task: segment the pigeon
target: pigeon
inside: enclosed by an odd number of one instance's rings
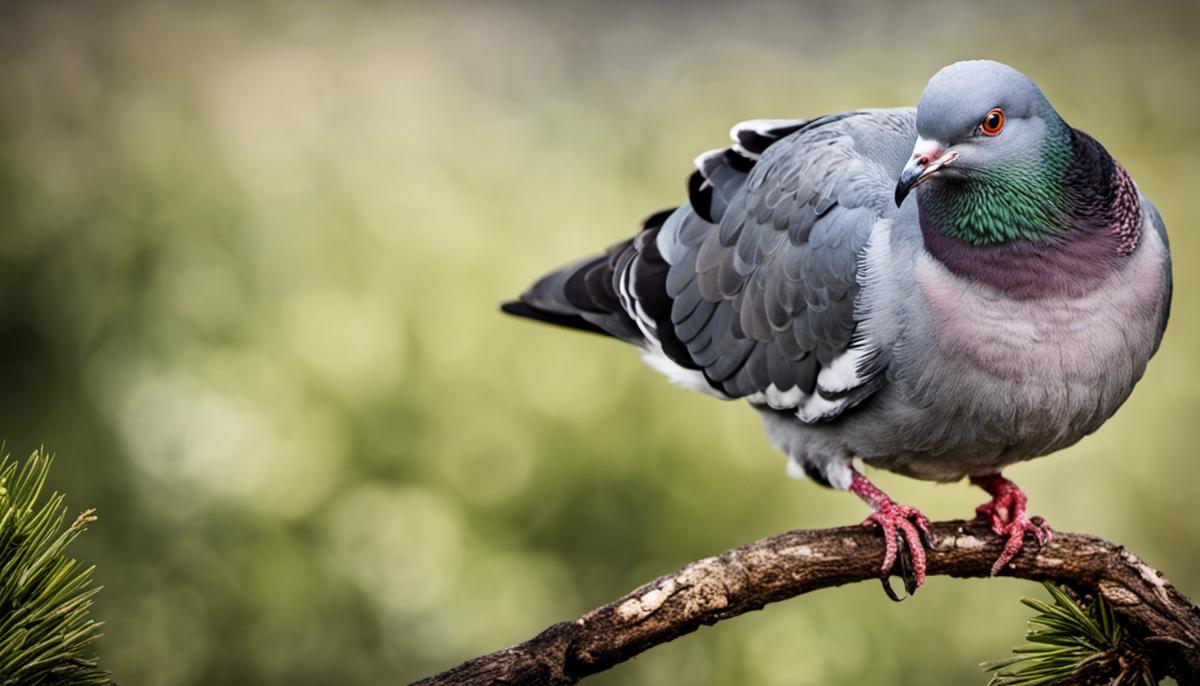
[[[1099,428],[1122,405],[1160,345],[1168,318],[1172,284],[1168,238],[1160,215],[1124,169],[1096,139],[1066,123],[1031,78],[1000,62],[977,60],[950,64],[931,78],[915,108],[866,109],[808,119],[759,119],[733,126],[731,146],[699,155],[689,180],[686,204],[649,216],[637,236],[550,273],[501,309],[509,314],[609,336],[637,346],[646,364],[680,386],[726,400],[743,399],[760,414],[768,440],[788,457],[788,474],[859,495],[873,510],[863,525],[880,528],[885,550],[879,578],[895,600],[888,578],[898,572],[910,596],[925,582],[928,518],[915,508],[895,502],[866,478],[859,464],[939,483],[968,479],[992,497],[975,511],[1005,543],[991,573],[1003,571],[1030,536],[1041,546],[1053,535],[1043,518],[1028,516],[1026,495],[1000,472],[1009,465],[1059,451]]]

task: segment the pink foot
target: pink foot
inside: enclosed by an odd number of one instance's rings
[[[863,521],[864,526],[879,526],[884,536],[885,552],[881,568],[881,579],[886,593],[893,600],[900,601],[888,582],[888,578],[899,560],[907,594],[911,595],[924,583],[926,572],[926,548],[932,549],[931,538],[928,528],[929,520],[916,508],[895,503],[864,476],[856,473],[852,478],[850,490],[869,504],[876,511]]]
[[[996,576],[1023,549],[1025,532],[1033,534],[1039,546],[1044,545],[1052,540],[1052,532],[1044,519],[1038,516],[1030,518],[1026,515],[1027,497],[1014,483],[998,474],[979,477],[971,477],[971,483],[980,487],[992,495],[992,500],[977,507],[976,512],[978,517],[990,519],[992,530],[999,536],[1006,538],[1003,552],[991,568],[991,575]]]

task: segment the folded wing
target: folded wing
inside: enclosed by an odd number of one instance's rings
[[[726,398],[741,398],[814,422],[833,419],[870,396],[884,383],[885,345],[862,334],[861,323],[872,314],[858,299],[861,259],[874,226],[894,212],[891,189],[915,138],[913,110],[876,110],[835,115],[814,120],[756,120],[733,127],[734,146],[700,155],[689,183],[689,203],[650,218],[639,235],[610,249],[606,255],[570,265],[543,278],[506,310],[529,308],[542,320],[603,332],[641,346],[649,363],[682,385]]]

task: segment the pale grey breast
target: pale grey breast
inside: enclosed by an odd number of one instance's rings
[[[1095,289],[1082,296],[1014,300],[994,289],[963,280],[922,250],[917,251],[909,308],[921,309],[906,316],[929,323],[909,335],[927,337],[927,341],[907,341],[903,333],[895,344],[890,405],[882,430],[868,431],[856,449],[867,461],[919,477],[944,480],[989,471],[1071,445],[1100,426],[1127,398],[1156,348],[1164,303],[1165,243],[1156,231],[1146,231],[1136,252]],[[896,443],[881,440],[889,430],[922,436],[906,440],[908,449],[896,451]]]

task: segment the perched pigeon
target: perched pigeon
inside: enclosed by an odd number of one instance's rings
[[[911,477],[946,482],[968,477],[993,497],[977,510],[1007,542],[991,573],[996,574],[1020,551],[1027,531],[1042,544],[1051,534],[1043,519],[1026,515],[1026,496],[999,472],[1010,464],[1055,452],[1096,430],[1126,399],[1159,345],[1167,320],[1172,283],[1167,235],[1160,216],[1122,167],[1090,136],[1067,125],[1028,76],[993,61],[969,61],[946,66],[929,81],[916,109],[870,109],[805,120],[754,120],[733,127],[733,146],[701,155],[690,179],[688,203],[650,217],[636,237],[547,275],[502,310],[515,315],[608,335],[635,344],[649,365],[682,386],[724,399],[745,399],[761,414],[769,439],[789,457],[789,472],[859,495],[874,511],[864,523],[881,526],[885,543],[883,584],[900,558],[910,594],[924,582],[928,521],[917,509],[895,503],[853,467],[852,459]]]

